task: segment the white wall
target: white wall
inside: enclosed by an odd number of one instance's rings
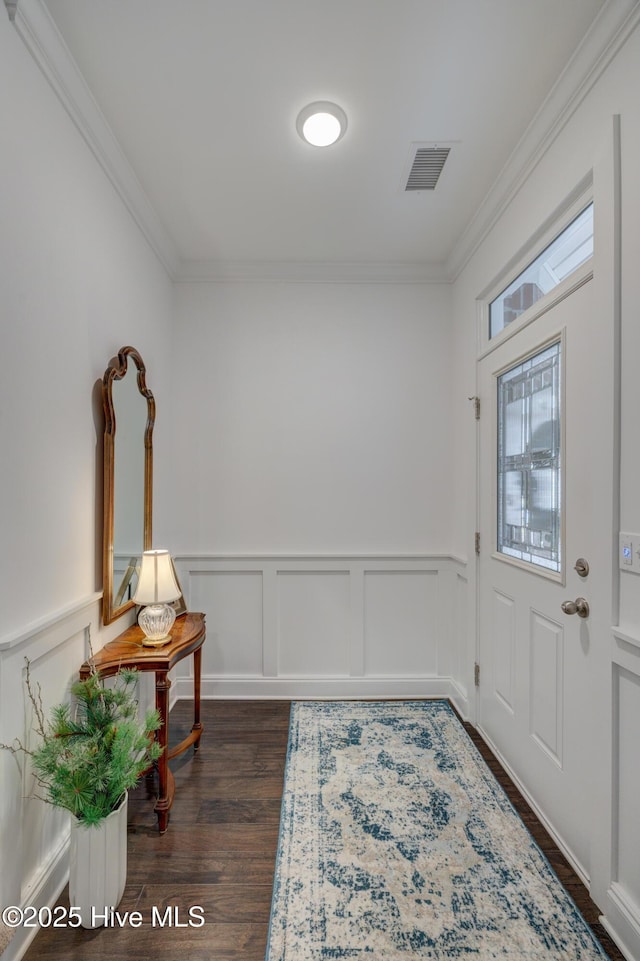
[[[211,696],[394,696],[452,695],[466,712],[466,692],[452,680],[460,675],[457,607],[467,599],[464,566],[450,556],[451,494],[449,380],[451,372],[450,287],[445,285],[262,283],[180,284],[175,290],[174,487],[179,505],[170,539],[189,606],[207,615],[207,641],[203,657],[203,692]],[[189,691],[188,678],[182,677],[181,689]]]
[[[0,201],[0,257],[3,372],[0,381],[0,407],[3,461],[12,467],[0,473],[3,549],[0,560],[0,638],[101,587],[95,559],[97,505],[96,445],[101,445],[101,425],[92,417],[93,387],[119,346],[133,341],[147,363],[150,385],[162,410],[162,391],[166,384],[170,310],[170,283],[95,161],[27,53],[4,13],[0,20],[0,60],[4,82],[0,86],[0,154],[4,161]]]
[[[0,741],[24,735],[29,723],[23,696],[24,657],[30,657],[48,705],[62,699],[86,654],[89,633],[96,648],[125,626],[122,621],[103,632],[100,625],[102,437],[101,399],[95,388],[113,354],[126,343],[138,347],[147,365],[149,385],[157,396],[159,421],[155,440],[161,452],[168,439],[168,427],[159,418],[167,412],[171,311],[171,283],[11,25],[3,8],[0,17],[0,303],[2,375],[0,379],[0,535]],[[67,831],[67,819],[21,796],[31,790],[11,756],[0,751],[0,902],[4,905],[49,898],[65,874],[60,861]],[[16,936],[6,957],[18,950],[22,932]]]
[[[95,388],[111,355],[125,343],[134,343],[145,359],[156,400],[154,542],[178,554],[188,596],[208,614],[205,685],[209,694],[272,691],[290,693],[433,691],[441,678],[455,678],[464,697],[474,658],[473,568],[463,558],[472,557],[475,522],[475,421],[467,398],[475,393],[476,297],[587,172],[610,133],[613,113],[622,114],[623,201],[622,242],[623,393],[621,527],[640,531],[640,440],[635,425],[640,389],[634,370],[639,342],[634,278],[640,252],[639,188],[640,122],[637,111],[640,47],[637,31],[547,152],[450,291],[446,285],[329,284],[170,284],[132,220],[5,17],[0,19],[0,154],[0,264],[3,376],[0,380],[0,439],[6,470],[0,472],[2,555],[0,566],[0,739],[9,740],[29,727],[22,696],[24,656],[31,658],[35,677],[45,681],[48,704],[63,698],[92,637],[96,648],[126,626],[121,620],[105,630],[100,626],[101,424]],[[640,886],[636,821],[637,767],[632,732],[640,714],[640,578],[624,575],[612,601],[620,601],[620,625],[610,638],[613,668],[602,681],[616,696],[615,781],[603,787],[615,800],[614,869],[606,895],[616,931],[630,942],[640,930]],[[64,876],[65,827],[61,818],[22,798],[26,786],[12,758],[0,752],[0,900],[5,904],[47,901]],[[175,688],[188,695],[189,676],[181,675]],[[389,657],[397,624],[403,640]],[[6,958],[18,955],[17,937]]]
[[[368,553],[447,552],[449,545],[451,498],[449,380],[451,368],[448,285],[247,284],[178,284],[175,302],[175,490],[181,507],[172,538],[178,553]]]
[[[172,289],[167,277],[116,193],[5,17],[0,17],[0,156],[9,158],[0,187],[0,272],[4,370],[0,385],[0,433],[6,469],[0,474],[3,546],[0,574],[0,740],[27,739],[32,720],[24,698],[25,657],[43,688],[45,706],[64,699],[91,642],[96,649],[127,626],[123,619],[103,629],[100,608],[102,519],[100,379],[110,358],[126,343],[138,347],[145,361],[158,412],[154,440],[154,541],[184,555],[243,554],[252,560],[266,552],[279,559],[257,568],[270,584],[252,609],[238,586],[257,582],[215,558],[186,565],[186,589],[209,610],[208,694],[220,694],[220,678],[242,695],[255,677],[295,679],[289,693],[335,676],[352,676],[368,690],[398,691],[398,674],[412,693],[445,693],[458,663],[452,628],[465,591],[464,572],[448,556],[451,503],[448,484],[451,418],[446,401],[451,355],[448,286],[344,285],[197,285]],[[9,754],[0,751],[0,900],[3,904],[50,903],[65,878],[67,818],[32,799],[30,779]],[[387,637],[398,618],[407,629],[395,661],[389,661]],[[25,931],[19,931],[5,956],[10,960],[23,950]],[[306,568],[281,560],[284,552],[313,558]],[[325,627],[329,657],[314,661]],[[189,695],[189,678],[179,677],[175,690]],[[202,564],[199,595],[191,576]]]
[[[455,376],[453,391],[455,430],[453,457],[454,496],[460,510],[454,514],[453,550],[464,556],[472,556],[476,493],[464,482],[474,472],[475,424],[464,399],[475,391],[476,299],[590,171],[595,168],[596,228],[593,289],[599,291],[602,322],[613,326],[616,303],[614,267],[614,229],[615,197],[613,176],[598,177],[598,170],[613,157],[614,115],[619,115],[621,127],[621,282],[622,368],[620,382],[622,409],[621,442],[621,476],[619,485],[620,529],[640,532],[640,499],[637,480],[640,470],[640,435],[637,424],[640,390],[636,370],[640,347],[640,331],[637,314],[637,266],[640,256],[640,195],[637,172],[640,167],[640,118],[636,96],[640,85],[640,30],[637,26],[619,53],[542,156],[531,166],[529,175],[454,284],[453,297]],[[640,576],[624,572],[618,576],[613,535],[611,555],[595,560],[605,566],[610,583],[611,633],[599,639],[594,654],[600,669],[591,695],[598,722],[589,736],[595,763],[589,807],[591,822],[591,890],[617,940],[627,948],[629,957],[640,957],[640,832],[637,819],[638,769],[635,733],[640,712]],[[594,502],[590,524],[607,524],[609,505]],[[475,625],[470,623],[467,644],[469,664],[475,647]],[[473,565],[468,565],[469,597],[473,596],[475,580]],[[506,757],[506,761],[517,769],[517,758]]]

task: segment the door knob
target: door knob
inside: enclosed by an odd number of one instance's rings
[[[587,618],[589,615],[589,604],[584,598],[579,597],[574,601],[567,600],[562,603],[561,607],[564,613],[569,615],[573,615],[577,613],[580,618]]]

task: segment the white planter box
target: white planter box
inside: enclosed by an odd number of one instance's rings
[[[71,819],[69,894],[70,906],[79,908],[83,928],[92,928],[104,925],[109,909],[117,907],[123,895],[127,877],[127,819],[128,795],[126,795],[119,807],[97,826],[87,828],[75,818]]]

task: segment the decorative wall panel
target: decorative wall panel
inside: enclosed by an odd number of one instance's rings
[[[285,675],[349,675],[349,621],[350,601],[348,572],[280,571],[277,576],[278,620],[278,675]]]
[[[638,760],[638,733],[640,729],[640,675],[617,665],[614,676],[614,742],[616,746],[614,758],[615,787],[614,794],[617,804],[614,808],[614,882],[618,900],[634,922],[640,934],[640,821],[638,813],[638,800],[640,796],[640,764]]]
[[[450,655],[445,673],[449,673],[455,678],[463,681],[473,659],[468,653],[466,642],[468,638],[467,625],[468,619],[475,626],[475,611],[473,611],[473,617],[469,617],[470,612],[468,598],[468,578],[456,570],[453,609],[451,621],[452,627],[452,637],[447,649]],[[475,633],[473,637],[475,642]]]
[[[210,611],[212,615],[207,624],[207,639],[203,649],[202,674],[256,675],[263,672],[263,594],[262,571],[211,571],[194,573],[190,584],[191,610]],[[191,658],[184,660],[185,669],[179,673],[191,674]]]
[[[40,688],[45,714],[55,704],[69,698],[71,682],[77,679],[80,666],[90,653],[91,647],[97,650],[126,626],[120,621],[106,629],[102,628],[100,600],[94,597],[0,644],[0,741],[12,744],[17,737],[26,746],[35,746],[34,717],[25,684],[28,661],[32,685]],[[53,904],[65,882],[68,869],[69,818],[67,813],[39,800],[37,787],[32,777],[28,759],[0,750],[0,850],[2,854],[2,870],[0,874],[0,900],[3,905],[37,906]],[[13,957],[19,957],[35,929],[18,928],[8,950]]]
[[[409,571],[386,572],[368,571],[364,578],[364,618],[365,660],[364,673],[368,675],[420,675],[437,673],[437,648],[439,627],[438,571],[413,572]]]
[[[51,850],[51,839],[65,837],[68,830],[68,813],[52,806],[35,800],[39,792],[33,777],[30,759],[21,757],[23,814],[21,853],[23,876],[21,896],[26,901],[33,886],[37,884],[43,868],[55,852]],[[71,634],[52,648],[40,650],[34,645],[27,645],[25,655],[29,660],[29,673],[33,690],[41,690],[43,707],[47,716],[53,705],[67,699],[71,682],[77,679],[78,668],[84,659],[85,645],[84,631],[80,630]],[[19,716],[24,725],[19,735],[23,743],[33,746],[39,741],[33,730],[36,723],[33,709],[26,695],[26,683],[27,665],[23,662],[21,674],[21,686],[15,690],[15,697],[23,700],[24,708]]]
[[[207,637],[203,651],[202,697],[355,697],[450,696],[464,715],[468,715],[466,680],[461,674],[468,647],[466,609],[467,584],[464,564],[448,555],[398,556],[200,556],[175,557],[176,565],[189,609],[206,613]],[[192,696],[191,664],[176,672],[171,698]]]

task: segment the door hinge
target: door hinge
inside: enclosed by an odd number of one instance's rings
[[[480,555],[480,532],[476,531],[475,534],[475,553],[476,555]]]
[[[475,415],[475,419],[478,420],[480,419],[480,400],[479,396],[472,396],[467,399],[473,402]]]
[[[480,666],[478,662],[475,662],[474,667],[474,683],[475,687],[479,687],[480,683]]]

